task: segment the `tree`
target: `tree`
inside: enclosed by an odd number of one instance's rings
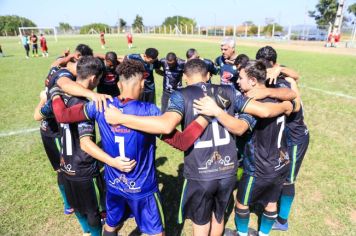
[[[348,7],[348,11],[351,15],[352,13],[356,18],[356,3],[353,4]]]
[[[136,17],[132,25],[132,27],[133,27],[135,31],[141,32],[142,31],[142,27],[144,26],[143,22],[143,18],[141,16],[137,15],[136,16]]]
[[[258,32],[258,27],[255,25],[251,25],[248,30],[248,34],[252,35],[256,35]]]
[[[271,36],[272,36],[273,26],[273,24],[269,24],[264,27],[262,32],[266,35]],[[281,32],[283,31],[283,27],[281,25],[275,24],[274,25],[275,29],[274,32]]]
[[[243,22],[243,25],[247,26],[251,26],[254,25],[253,21],[249,21],[251,20]]]
[[[94,30],[99,33],[101,32],[105,32],[105,31],[110,29],[110,26],[106,24],[100,23],[93,23],[91,24],[82,26],[80,29],[80,34],[86,34],[90,33],[91,30]]]
[[[333,25],[335,21],[338,5],[337,0],[319,0],[319,2],[316,6],[316,10],[314,11],[310,11],[308,12],[310,17],[314,18],[318,27],[319,28],[323,28],[331,23]]]
[[[19,27],[35,27],[37,26],[35,23],[28,19],[24,17],[22,17],[15,15],[8,15],[4,16],[0,16],[0,32],[1,34],[10,35],[15,35]]]
[[[192,24],[194,29],[195,28],[197,23],[196,22],[195,20],[187,17],[179,16],[171,16],[172,17],[167,17],[162,24],[162,26],[165,26],[169,28],[169,26],[172,26],[173,29],[176,24],[177,24],[177,17],[178,17],[178,27],[180,27],[180,25],[185,25],[189,26],[187,28],[189,33],[193,33],[191,31],[191,26]],[[185,28],[184,29],[185,31]]]
[[[126,21],[121,18],[120,17],[119,24],[120,28],[122,28],[126,27],[127,23]]]
[[[72,30],[72,26],[68,23],[60,22],[59,25],[59,29],[64,32]]]

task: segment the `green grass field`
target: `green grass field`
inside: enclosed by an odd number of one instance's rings
[[[356,56],[333,55],[283,50],[279,50],[279,62],[297,70],[301,75],[300,83],[305,111],[305,118],[311,134],[311,143],[298,178],[296,197],[290,219],[290,231],[284,233],[272,232],[271,235],[356,235],[356,138]],[[7,132],[39,127],[38,123],[33,120],[33,110],[39,99],[39,93],[44,87],[44,80],[51,62],[68,47],[73,50],[78,43],[88,43],[96,53],[105,53],[100,47],[98,36],[74,36],[59,39],[57,43],[48,39],[50,58],[25,58],[25,51],[17,38],[0,38],[0,43],[6,56],[0,59],[0,122],[0,235],[81,235],[80,227],[74,216],[63,215],[63,208],[57,187],[55,174],[52,170],[41,143],[39,132],[23,133],[6,137]],[[156,162],[158,168],[159,184],[162,194],[168,236],[177,234],[179,227],[176,223],[182,182],[181,170],[183,154],[158,141]],[[127,50],[125,37],[107,36],[107,50],[112,50],[121,55],[131,53],[141,53],[148,47],[157,47],[162,58],[170,51],[176,52],[178,56],[184,58],[185,52],[188,48],[196,48],[203,57],[213,59],[220,54],[218,41],[212,42],[136,37],[133,49]],[[238,46],[238,52],[254,57],[257,47]],[[162,89],[162,78],[155,75],[158,105]],[[128,235],[135,229],[135,224],[131,221],[124,227],[122,235]],[[182,235],[192,235],[191,224],[187,221],[182,231]],[[231,215],[226,227],[234,228],[233,218]]]

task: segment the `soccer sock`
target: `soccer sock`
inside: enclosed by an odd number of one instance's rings
[[[279,201],[279,207],[278,222],[282,224],[286,224],[290,213],[292,204],[294,199],[295,193],[295,185],[293,184],[289,184],[291,185],[284,185],[282,191]]]
[[[248,227],[249,223],[250,213],[249,209],[243,209],[235,208],[235,223],[236,229],[239,235],[242,236],[247,236],[248,234]]]
[[[61,173],[57,173],[57,179],[58,185],[63,201],[65,209],[67,209],[71,208],[71,207],[68,201],[65,193],[65,189],[62,180],[63,182],[62,178],[64,178],[63,175],[63,173],[59,172]]]
[[[75,214],[84,233],[88,233],[90,232],[90,228],[88,222],[87,223],[87,218],[79,213],[80,212],[75,212]]]
[[[90,230],[91,236],[101,236],[102,230],[102,225],[100,224],[97,226],[90,226],[89,224],[89,228]]]
[[[259,235],[262,236],[269,235],[270,232],[275,221],[277,217],[277,211],[270,212],[265,210],[261,217],[261,222],[259,231]]]

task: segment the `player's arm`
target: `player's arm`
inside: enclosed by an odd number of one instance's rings
[[[264,87],[266,88],[254,88],[246,93],[246,97],[247,96],[256,100],[267,98],[267,97],[277,99],[281,101],[290,101],[294,100],[297,96],[297,94],[292,89],[286,88],[270,88]]]
[[[287,77],[286,76],[285,80],[290,83],[291,87],[291,88],[296,94],[296,98],[293,100],[295,104],[293,111],[294,112],[298,112],[300,110],[301,106],[301,98],[297,83],[293,78]]]
[[[299,74],[294,70],[288,67],[280,66],[281,70],[281,73],[287,77],[289,77],[295,80],[296,82],[299,78]]]
[[[294,107],[293,103],[289,101],[284,101],[280,103],[268,103],[270,102],[263,103],[253,100],[251,100],[245,107],[242,111],[244,112],[260,118],[269,118],[278,116],[282,114],[288,115],[293,111],[293,107]]]
[[[69,107],[66,107],[61,97],[59,96],[55,96],[52,101],[53,112],[58,123],[74,123],[82,121],[89,120],[89,118],[85,115],[84,108],[84,104],[77,104],[73,106]]]
[[[133,158],[133,161],[126,157],[118,157],[114,158],[109,155],[96,145],[97,144],[91,140],[93,139],[89,136],[84,136],[80,138],[80,143],[81,149],[87,153],[94,158],[114,168],[118,169],[123,172],[130,172],[136,166],[136,162]]]
[[[70,54],[62,58],[57,59],[57,60],[52,63],[51,67],[56,67],[60,66],[62,67],[66,66],[68,62],[70,62],[74,57],[75,59],[75,54]]]
[[[106,104],[106,99],[112,99],[110,95],[96,93],[88,89],[73,81],[67,77],[60,77],[56,82],[59,87],[66,93],[75,96],[81,97],[85,97],[94,101],[95,101],[96,104],[99,111],[105,110],[107,105]]]
[[[47,100],[46,96],[45,91],[41,91],[40,96],[40,100],[38,104],[35,108],[34,113],[34,119],[37,121],[39,121],[43,119],[44,117],[45,119],[45,115],[41,113],[41,109],[44,105],[45,106]]]
[[[220,108],[213,99],[207,96],[206,96],[198,100],[194,100],[194,108],[196,108],[199,114],[204,114],[204,115],[216,117],[221,124],[228,130],[236,135],[240,136],[245,133],[248,129],[249,128],[249,124],[244,120],[240,119],[238,119],[230,115]]]
[[[209,123],[206,119],[201,116],[198,116],[195,120],[190,123],[187,127],[186,126],[183,132],[181,132],[176,129],[171,133],[167,135],[161,135],[160,138],[161,140],[178,149],[182,151],[187,151],[201,135]]]
[[[155,71],[158,75],[163,76],[164,76],[164,71],[162,69],[163,63],[162,65],[161,61],[157,61],[155,64]]]

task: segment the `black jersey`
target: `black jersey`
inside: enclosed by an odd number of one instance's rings
[[[154,79],[153,70],[157,68],[159,66],[157,62],[152,64],[146,63],[140,54],[131,54],[126,56],[127,59],[131,59],[142,62],[143,63],[145,70],[144,76],[145,82],[144,92],[148,92],[153,91],[155,90],[155,86]]]
[[[164,73],[163,78],[163,91],[168,92],[166,93],[171,93],[177,89],[182,87],[182,79],[185,62],[185,61],[181,59],[177,59],[177,62],[175,67],[169,67],[169,66],[166,59],[162,58],[159,62],[159,67],[162,67]]]
[[[235,140],[235,136],[229,133],[215,118],[207,127],[200,137],[189,150],[185,152],[184,167],[184,177],[188,179],[209,181],[207,180],[226,178],[230,176],[236,175],[237,165],[237,157]],[[198,116],[193,106],[193,100],[203,97],[207,90],[212,87],[216,88],[222,85],[217,85],[202,83],[198,83],[186,87],[172,93],[169,102],[168,112],[178,112],[182,117],[182,126],[185,127],[193,121]],[[236,105],[235,102],[236,94],[234,90],[231,86],[222,86],[232,103],[226,112],[233,116]],[[243,107],[245,103],[240,106]]]
[[[211,83],[211,78],[213,75],[217,75],[218,71],[218,69],[215,65],[214,62],[208,59],[203,58],[202,60],[203,60],[207,67],[208,71],[210,75],[209,80],[208,79],[207,83]]]
[[[103,74],[97,87],[97,92],[99,93],[111,95],[113,97],[119,96],[120,92],[117,85],[117,84],[119,80],[119,77],[115,71],[116,70],[106,67],[105,66],[105,70]]]
[[[299,144],[304,142],[308,139],[309,133],[308,129],[305,123],[304,122],[304,116],[303,105],[301,104],[300,110],[297,112],[290,113],[292,114],[286,118],[286,133],[287,137],[288,145],[294,145]],[[283,76],[279,76],[275,87],[282,88],[291,88],[290,83],[285,80]]]
[[[285,170],[286,165],[289,163],[289,158],[287,150],[287,142],[284,127],[285,129],[285,116],[283,115],[278,117],[261,119],[253,118],[258,122],[253,122],[253,119],[245,119],[249,124],[251,130],[246,133],[241,138],[237,140],[238,144],[238,149],[243,158],[244,173],[257,177],[270,178],[275,177]],[[276,100],[268,98],[261,100],[261,102],[277,102]]]
[[[239,76],[239,73],[237,69],[236,65],[234,65],[226,63],[226,59],[222,56],[220,56],[215,59],[215,64],[219,67],[220,71],[220,78],[221,84],[230,85],[231,85],[236,88],[237,88],[237,80]]]
[[[95,123],[92,121],[84,121],[86,122],[67,124],[60,123],[62,148],[61,153],[61,170],[65,172],[68,179],[75,180],[83,180],[90,179],[97,175],[99,172],[97,161],[81,149],[80,144],[80,138],[84,136],[92,136],[95,143]],[[67,107],[70,107],[81,103],[85,103],[88,101],[84,98],[81,98],[64,95],[62,97]]]

